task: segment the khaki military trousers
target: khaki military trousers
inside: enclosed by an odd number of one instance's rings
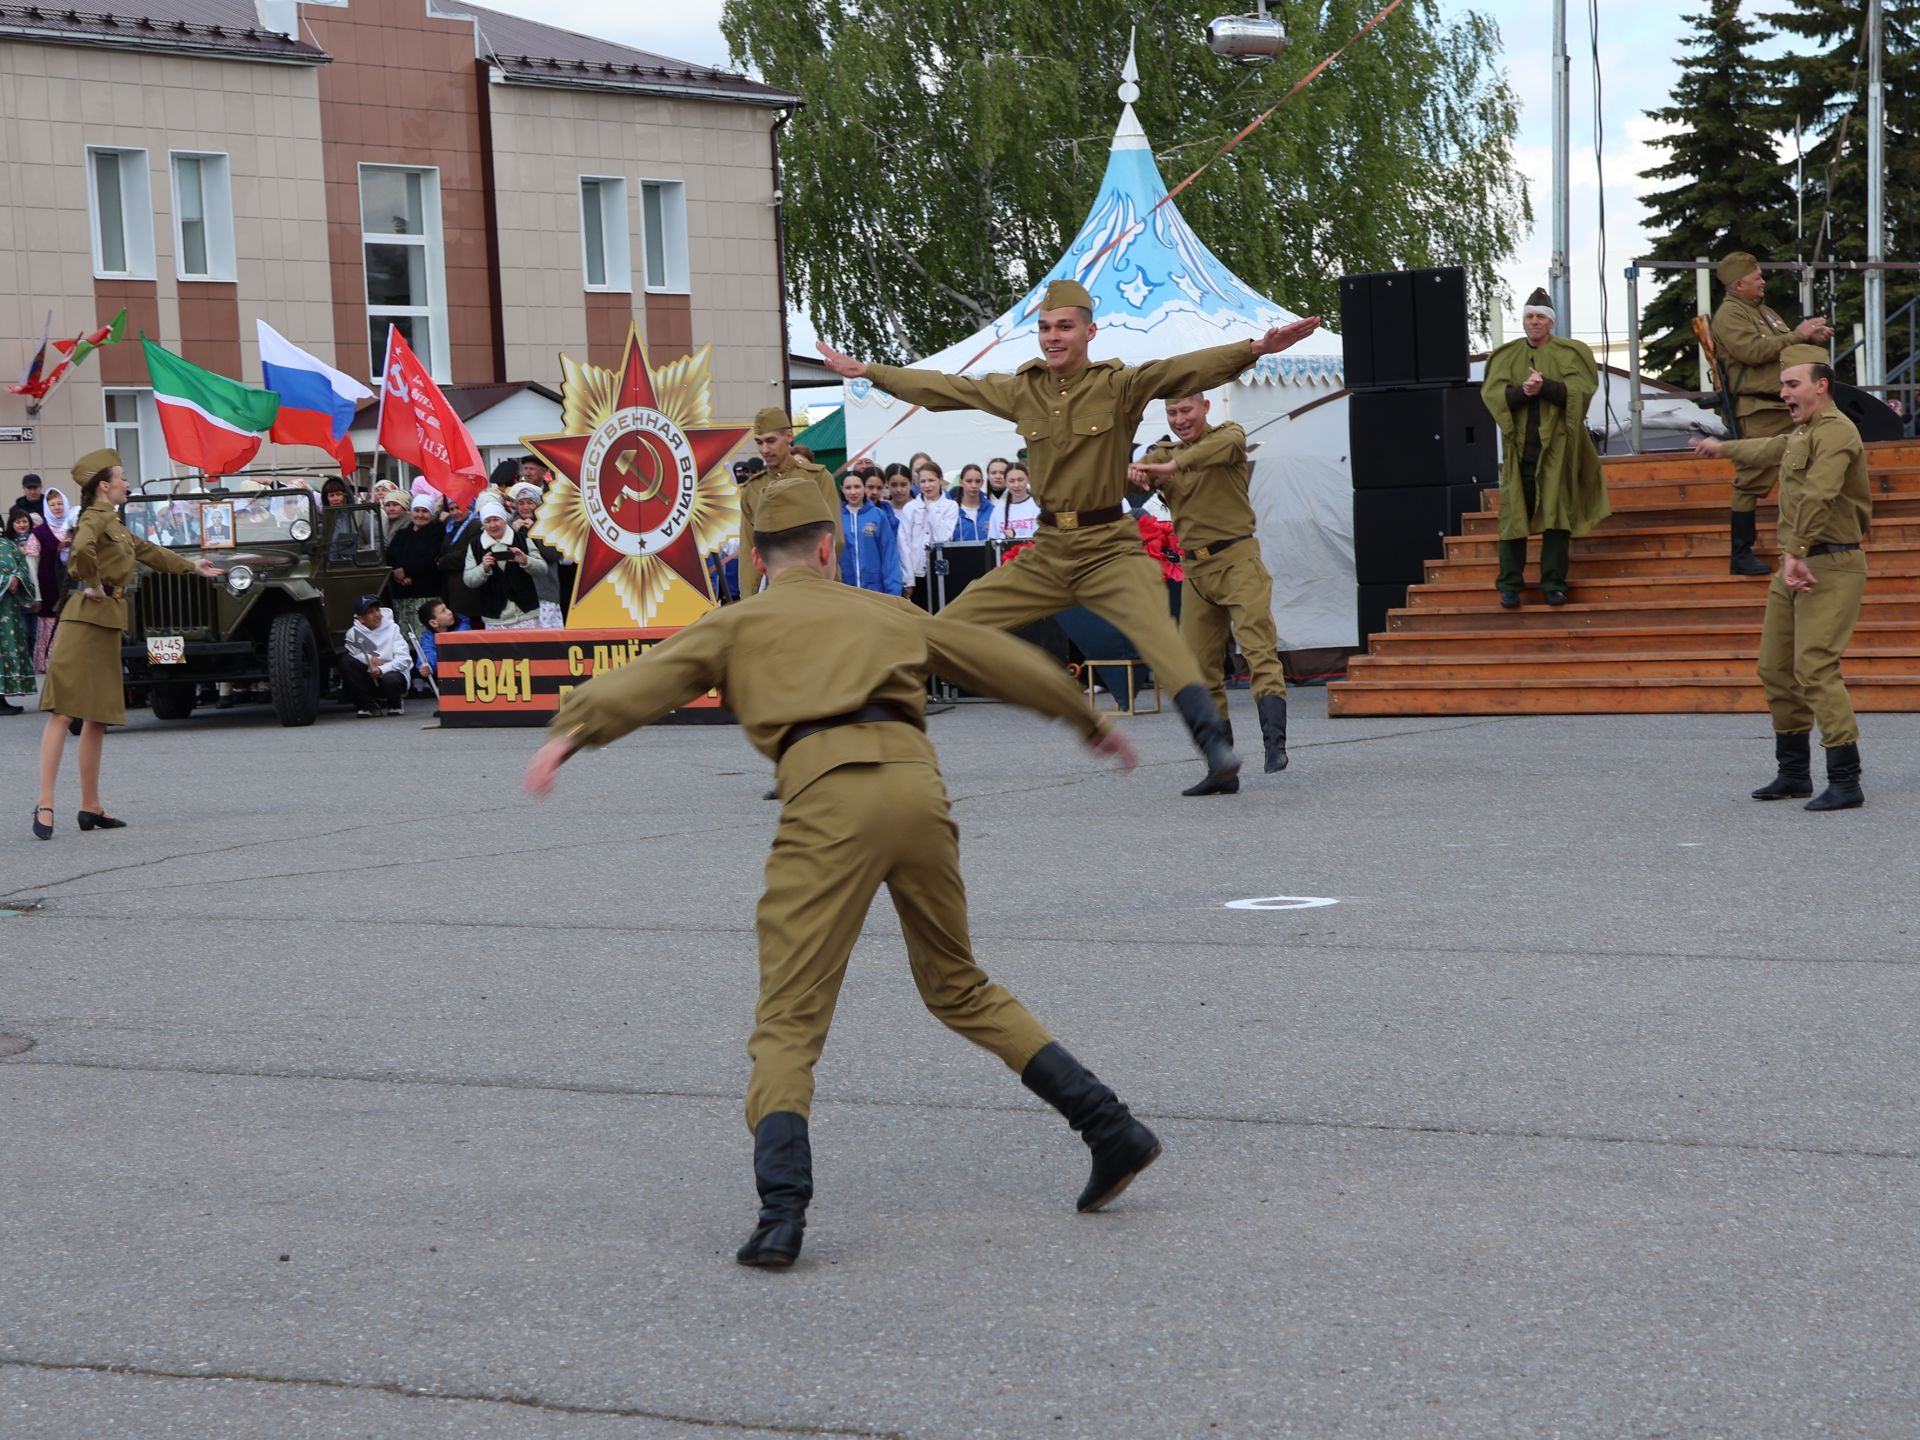
[[[1143,550],[1138,528],[1131,518],[1086,530],[1064,531],[1039,526],[1034,544],[1015,559],[971,583],[942,613],[945,617],[1009,631],[1080,603],[1121,630],[1132,642],[1166,691],[1172,694],[1201,681],[1200,669],[1171,616],[1161,567]]]
[[[1811,556],[1806,562],[1818,582],[1810,593],[1793,592],[1777,572],[1770,583],[1758,666],[1776,733],[1808,733],[1817,721],[1822,747],[1857,743],[1859,734],[1854,712],[1841,672],[1841,660],[1857,623],[1867,572],[1864,555],[1857,551]]]
[[[1208,560],[1187,562],[1181,600],[1180,632],[1200,667],[1204,682],[1223,718],[1227,717],[1225,655],[1230,629],[1248,662],[1255,697],[1286,694],[1285,674],[1277,653],[1277,637],[1271,611],[1271,578],[1262,561],[1257,539],[1249,539]]]
[[[1773,489],[1778,479],[1778,465],[1757,466],[1736,461],[1731,509],[1736,512],[1753,512]],[[1784,406],[1772,406],[1738,418],[1743,439],[1773,438],[1791,433],[1795,425]]]
[[[814,1067],[822,1051],[849,957],[877,888],[885,883],[902,927],[910,970],[925,1006],[947,1027],[997,1055],[1018,1074],[1051,1038],[1023,1005],[975,964],[972,955],[956,834],[943,781],[934,764],[915,761],[848,765],[829,771],[783,803],[757,914],[761,982],[754,1029],[747,1047],[753,1063],[745,1107],[749,1130],[770,1112],[810,1113]]]

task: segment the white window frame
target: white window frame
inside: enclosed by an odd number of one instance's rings
[[[106,145],[87,145],[86,164],[93,266],[95,278],[152,280],[156,277],[153,216],[148,150],[141,148]],[[119,202],[126,269],[107,269],[102,227],[103,221],[95,156],[114,153],[119,159]]]
[[[684,181],[661,178],[640,177],[641,282],[646,293],[671,294],[691,294],[691,270],[686,215],[686,187]],[[646,191],[657,187],[662,197],[663,256],[652,256],[648,245],[646,219]],[[661,284],[652,283],[652,263],[659,260],[665,273]]]
[[[577,177],[581,222],[582,266],[584,290],[601,293],[632,293],[632,284],[628,185],[625,177],[583,174]],[[588,227],[585,200],[588,181],[600,186],[600,224],[605,275],[602,283],[593,282],[589,266]]]
[[[164,434],[159,422],[157,403],[150,388],[108,386],[102,388],[101,396],[103,432],[108,448],[119,450],[119,432],[128,427],[128,422],[109,419],[108,411],[110,399],[129,396],[135,399],[136,418],[132,426],[138,440],[140,473],[133,473],[133,467],[129,467],[129,485],[138,494],[149,480],[163,478],[171,472],[172,463],[166,449]]]
[[[380,317],[425,318],[430,344],[428,371],[437,382],[448,383],[451,379],[448,331],[444,247],[441,214],[440,167],[361,162],[356,170],[356,202],[361,220],[362,307],[369,320]],[[429,305],[425,306],[374,306],[366,294],[366,245],[421,245],[425,251]],[[419,174],[422,179],[422,235],[371,234],[365,231],[363,177],[368,170]],[[384,378],[385,348],[375,346],[369,325],[369,374]]]
[[[225,152],[189,150],[169,150],[169,176],[172,189],[172,216],[176,277],[183,282],[234,282],[237,278],[231,187],[230,156]],[[204,274],[186,272],[180,177],[181,160],[200,161],[203,218],[208,268]]]

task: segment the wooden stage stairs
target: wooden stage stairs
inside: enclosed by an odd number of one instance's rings
[[[1522,609],[1501,610],[1495,591],[1498,491],[1484,496],[1485,510],[1465,517],[1462,536],[1446,538],[1444,557],[1426,564],[1426,583],[1410,587],[1405,608],[1389,612],[1386,630],[1369,638],[1367,655],[1352,658],[1347,679],[1329,684],[1329,713],[1334,716],[1646,713],[1764,713],[1764,696],[1754,671],[1769,579],[1729,575],[1731,464],[1681,453],[1604,459],[1613,514],[1587,536],[1573,541],[1566,606],[1547,608],[1537,584],[1538,536],[1531,540]],[[1920,441],[1891,441],[1866,446],[1874,508],[1866,599],[1843,667],[1855,707],[1862,712],[1920,711]],[[1760,507],[1758,555],[1777,567],[1774,532],[1778,509],[1771,500]]]

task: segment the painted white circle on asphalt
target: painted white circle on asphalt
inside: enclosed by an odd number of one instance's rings
[[[1296,896],[1273,896],[1237,900],[1226,903],[1225,908],[1260,911],[1297,910],[1330,906],[1340,903],[1336,898]]]

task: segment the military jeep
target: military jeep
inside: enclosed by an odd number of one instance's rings
[[[389,575],[383,556],[381,516],[369,503],[323,508],[318,493],[275,480],[256,490],[134,495],[121,510],[131,533],[191,557],[204,556],[223,570],[221,579],[163,573],[140,567],[127,593],[128,620],[122,651],[128,685],[145,688],[152,713],[160,719],[183,719],[191,714],[207,686],[224,682],[229,698],[252,697],[263,688],[282,726],[313,724],[322,698],[339,686],[336,665],[359,595],[382,592]]]

